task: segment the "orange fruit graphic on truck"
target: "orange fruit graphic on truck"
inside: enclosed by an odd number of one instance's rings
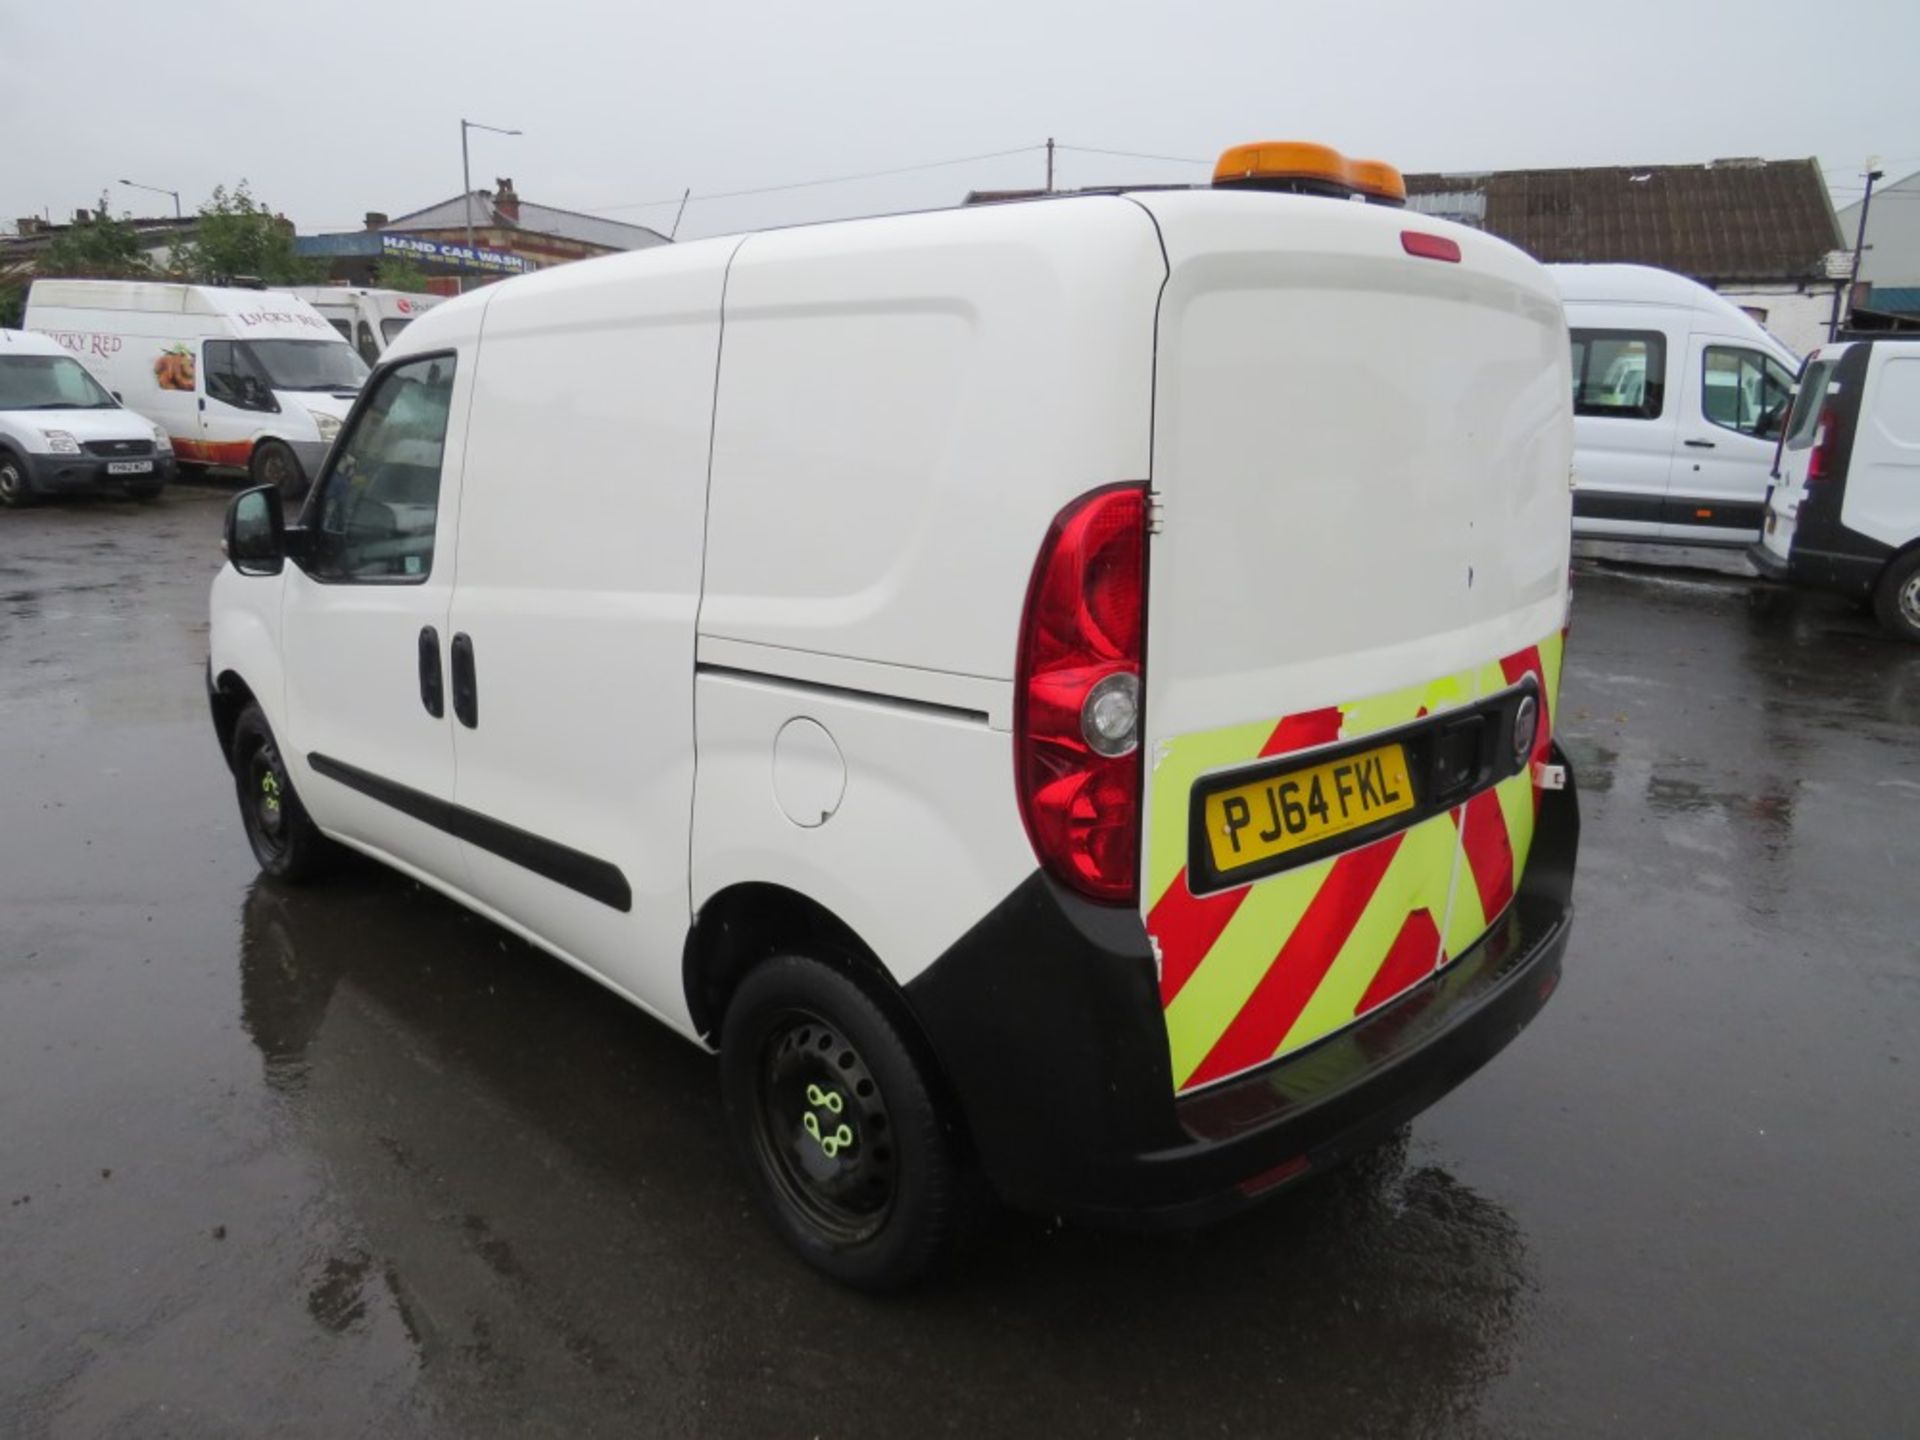
[[[163,351],[155,362],[154,371],[159,388],[164,390],[192,392],[195,388],[195,358],[190,346],[180,344]]]

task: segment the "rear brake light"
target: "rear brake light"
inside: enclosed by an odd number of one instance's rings
[[[1817,419],[1813,444],[1808,460],[1804,483],[1811,484],[1828,475],[1833,459],[1833,444],[1837,418],[1832,406],[1823,406]]]
[[[1406,230],[1401,233],[1401,241],[1404,249],[1409,255],[1455,263],[1459,263],[1463,257],[1458,243],[1450,238],[1425,232]]]
[[[1146,581],[1146,486],[1125,484],[1092,492],[1071,504],[1055,519],[1036,561],[1023,618],[1016,682],[1015,747],[1016,783],[1022,814],[1035,854],[1051,875],[1084,894],[1104,902],[1129,903],[1137,897],[1141,775],[1139,746]]]

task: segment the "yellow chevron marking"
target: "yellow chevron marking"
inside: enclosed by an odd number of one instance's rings
[[[1328,859],[1282,873],[1254,885],[1215,944],[1165,1012],[1176,1082],[1183,1086],[1242,1009],[1303,917],[1334,861]]]
[[[1150,824],[1148,886],[1150,905],[1159,902],[1186,864],[1191,784],[1205,772],[1253,760],[1272,734],[1277,722],[1266,721],[1178,737],[1157,769],[1148,757],[1153,804]]]
[[[1409,831],[1359,921],[1325,978],[1276,1051],[1277,1055],[1298,1049],[1352,1022],[1358,1004],[1413,910],[1427,909],[1438,919],[1444,913],[1458,839],[1451,819],[1440,814]],[[1437,947],[1431,962],[1437,963]]]

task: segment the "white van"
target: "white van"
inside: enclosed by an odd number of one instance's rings
[[[339,285],[291,286],[288,292],[306,301],[355,349],[369,366],[377,364],[384,351],[410,322],[445,297],[387,289]]]
[[[1883,626],[1897,636],[1920,643],[1920,339],[1866,339],[1820,347],[1810,356],[1780,450],[1761,540],[1748,552],[1757,569],[1771,577],[1870,599]]]
[[[209,697],[251,845],[269,876],[306,879],[338,841],[419,879],[574,965],[719,1057],[730,1123],[759,1203],[807,1260],[855,1285],[904,1282],[945,1247],[968,1166],[1007,1201],[1051,1213],[1185,1222],[1220,1215],[1354,1152],[1436,1098],[1512,1039],[1554,988],[1568,932],[1577,807],[1551,733],[1567,613],[1572,435],[1566,325],[1546,272],[1498,238],[1388,208],[1238,186],[1055,198],[711,239],[556,268],[451,300],[408,327],[374,375],[295,524],[268,489],[237,496],[211,601]]]
[[[0,328],[0,507],[22,506],[48,495],[121,490],[137,500],[154,500],[174,473],[174,459],[168,437],[160,427],[124,407],[60,344],[35,333]]]
[[[52,337],[81,359],[123,403],[166,429],[180,463],[249,469],[255,484],[273,484],[291,499],[305,492],[368,371],[364,362],[309,305],[286,292],[138,281],[35,280],[29,293],[24,326]]]
[[[1798,368],[1797,358],[1753,319],[1706,287],[1674,273],[1641,265],[1548,265],[1564,299],[1572,346],[1576,449],[1575,534],[1587,537],[1709,545],[1749,544],[1760,527],[1773,453]]]

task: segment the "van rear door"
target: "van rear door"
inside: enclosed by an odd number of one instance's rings
[[[1479,938],[1511,899],[1533,830],[1532,759],[1544,756],[1567,598],[1572,440],[1568,335],[1559,296],[1543,269],[1495,238],[1386,208],[1288,195],[1169,191],[1137,197],[1159,223],[1170,267],[1158,319],[1146,688],[1146,811],[1141,904],[1157,955],[1177,1088],[1196,1089],[1310,1045],[1424,980]],[[1511,747],[1521,694],[1534,697],[1539,737],[1500,784],[1467,792],[1433,783],[1440,741],[1463,764],[1494,742]]]

